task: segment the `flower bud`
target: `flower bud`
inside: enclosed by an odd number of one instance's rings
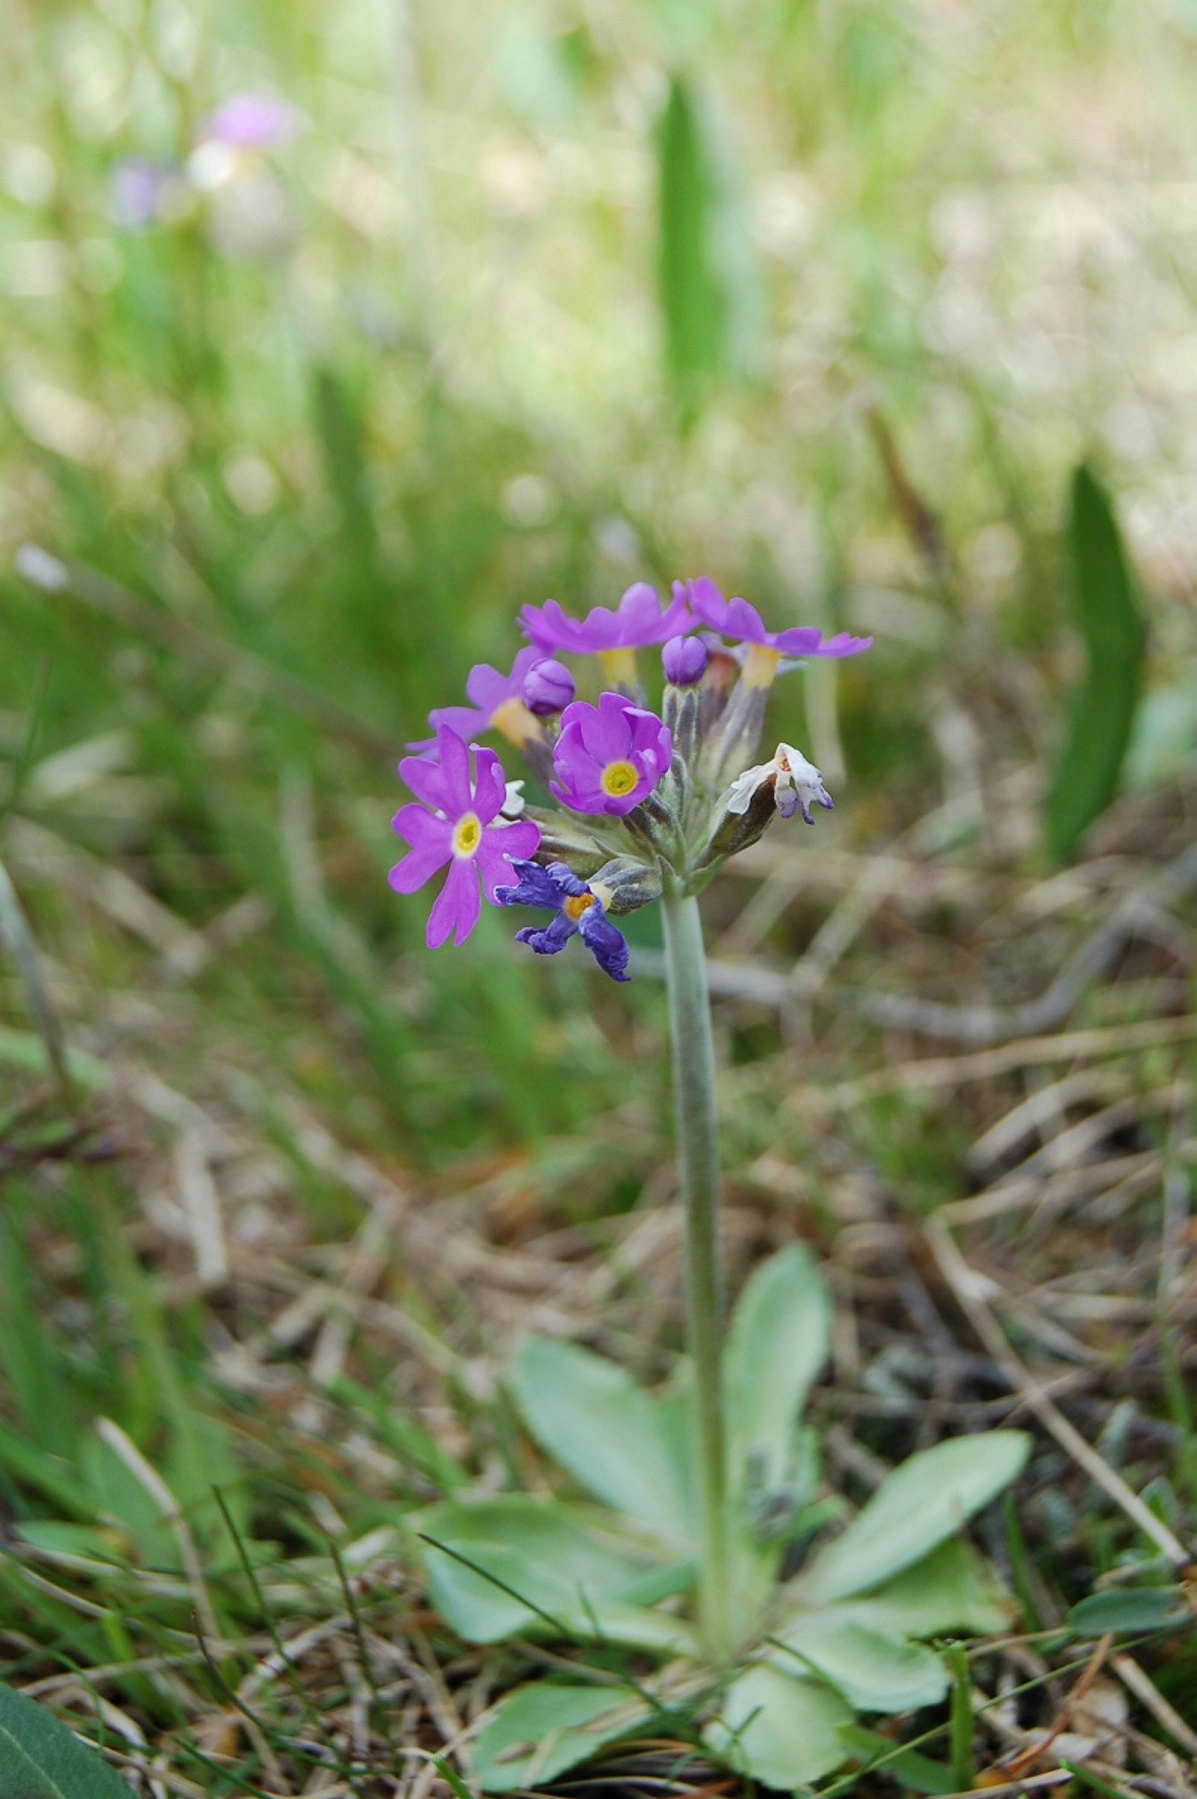
[[[707,647],[699,637],[679,635],[668,640],[663,647],[662,660],[666,680],[672,685],[684,687],[695,685],[702,680],[709,659]]]
[[[559,713],[574,699],[575,683],[569,669],[552,658],[539,661],[530,669],[524,680],[523,687],[524,703],[533,714],[539,717],[549,717]]]

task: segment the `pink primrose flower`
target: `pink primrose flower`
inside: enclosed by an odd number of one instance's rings
[[[615,609],[594,606],[582,621],[567,615],[557,601],[550,600],[540,607],[525,605],[520,612],[521,627],[543,656],[560,651],[585,654],[634,649],[662,643],[687,629],[690,622],[686,598],[674,598],[663,610],[655,590],[643,581],[628,588]]]
[[[448,863],[448,876],[431,910],[425,935],[428,948],[438,948],[451,935],[458,946],[471,934],[480,914],[480,882],[489,902],[497,904],[497,891],[512,884],[512,860],[531,859],[541,839],[538,827],[529,820],[506,821],[500,816],[506,796],[505,776],[495,752],[472,745],[443,723],[437,729],[435,757],[413,756],[402,760],[398,770],[420,802],[403,806],[393,819],[393,828],[411,847],[389,874],[390,887],[398,893],[410,895]]]
[[[512,723],[521,723],[520,715],[527,715],[523,696],[525,679],[544,658],[543,652],[533,646],[527,646],[516,655],[509,674],[505,675],[489,664],[474,665],[467,679],[465,692],[471,704],[438,708],[429,713],[429,722],[435,733],[444,725],[461,737],[467,739],[496,725],[500,714],[510,713]],[[436,749],[436,736],[408,744],[412,752],[423,753]],[[529,716],[523,737],[536,728]]]
[[[724,636],[786,656],[803,657],[815,656],[841,658],[861,652],[871,646],[872,638],[859,638],[844,632],[826,640],[816,627],[794,627],[777,632],[768,632],[758,611],[741,597],[727,600],[710,577],[702,576],[690,582],[674,582],[674,605],[689,605],[695,623],[704,625]]]
[[[638,707],[618,693],[602,693],[596,707],[578,700],[563,712],[560,735],[554,749],[554,768],[557,778],[549,783],[552,793],[565,806],[580,813],[624,815],[649,795],[672,764],[672,740],[670,731],[656,714]]]

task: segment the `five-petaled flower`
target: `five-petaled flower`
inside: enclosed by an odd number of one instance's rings
[[[632,704],[620,694],[602,693],[597,707],[578,700],[564,710],[560,735],[554,749],[555,779],[549,783],[554,796],[565,806],[579,813],[625,815],[650,794],[672,763],[672,740],[670,731],[656,714]]]
[[[544,653],[533,646],[527,646],[516,655],[509,674],[504,675],[490,664],[475,665],[466,680],[466,695],[471,704],[438,708],[429,713],[429,723],[436,732],[444,724],[464,739],[493,728],[519,746],[536,737],[540,729],[524,701],[525,678],[544,658]],[[431,737],[407,745],[413,752],[424,752],[434,748],[437,738]]]
[[[659,644],[688,629],[690,621],[686,599],[674,597],[663,610],[654,587],[641,581],[627,589],[615,609],[594,606],[581,621],[566,614],[558,602],[551,599],[541,606],[524,605],[519,616],[522,629],[543,656],[559,651],[598,655],[610,683],[631,686],[635,680],[634,650]]]
[[[480,914],[479,879],[490,903],[497,903],[497,890],[510,883],[511,861],[531,857],[541,840],[538,826],[530,820],[508,821],[501,816],[506,797],[505,777],[493,751],[468,744],[444,723],[437,729],[436,757],[411,756],[400,762],[399,772],[420,801],[403,806],[393,819],[393,828],[410,846],[409,852],[389,873],[390,886],[399,893],[413,893],[448,863],[450,871],[429,915],[425,940],[430,948],[440,947],[452,933],[456,945],[466,941]]]
[[[556,914],[545,928],[525,927],[516,932],[516,940],[529,945],[537,955],[551,955],[560,952],[573,935],[578,934],[604,972],[617,981],[626,981],[629,951],[622,933],[606,918],[604,902],[595,888],[580,879],[564,862],[554,862],[545,867],[526,859],[513,864],[519,883],[499,889],[496,901],[503,906],[524,905],[551,910]]]
[[[769,686],[782,657],[820,657],[843,658],[868,649],[873,640],[842,633],[826,639],[817,627],[793,627],[777,632],[768,632],[758,610],[742,598],[727,600],[714,582],[704,575],[688,583],[674,582],[674,604],[689,604],[695,623],[750,646],[744,664],[744,680],[750,685]]]

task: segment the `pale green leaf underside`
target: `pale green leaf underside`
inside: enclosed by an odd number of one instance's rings
[[[913,1456],[890,1475],[846,1530],[820,1553],[794,1586],[806,1604],[824,1603],[869,1591],[925,1556],[960,1527],[1019,1474],[1029,1451],[1029,1437],[1017,1431],[993,1431],[947,1441]]]
[[[829,1347],[830,1313],[827,1295],[809,1252],[795,1244],[770,1258],[748,1280],[736,1307],[728,1336],[725,1369],[733,1471],[740,1476],[750,1453],[758,1461],[764,1486],[778,1488],[787,1476],[796,1426],[810,1385],[826,1359]]]
[[[523,1418],[536,1440],[592,1494],[645,1527],[661,1542],[690,1553],[696,1545],[695,1508],[683,1414],[677,1402],[661,1402],[649,1396],[616,1364],[562,1341],[527,1336],[517,1351],[511,1378],[512,1389]]]
[[[828,1687],[789,1675],[768,1664],[758,1664],[734,1679],[726,1691],[717,1717],[707,1727],[703,1736],[714,1754],[740,1773],[784,1792],[807,1784],[836,1769],[846,1757],[839,1730],[853,1722],[852,1709]]]
[[[472,1745],[472,1758],[479,1783],[486,1792],[497,1793],[545,1783],[594,1754],[599,1749],[640,1725],[651,1715],[644,1703],[624,1690],[610,1687],[556,1684],[547,1682],[529,1683],[499,1702]]]
[[[65,1725],[20,1693],[0,1683],[0,1799],[130,1799],[127,1783],[92,1749],[83,1744]]]
[[[791,1672],[797,1672],[799,1660],[824,1679],[852,1706],[863,1711],[905,1711],[941,1700],[946,1692],[949,1680],[940,1658],[922,1645],[905,1642],[852,1619],[825,1613],[811,1613],[802,1621],[778,1633],[775,1642],[786,1647],[775,1657],[778,1667],[791,1660]]]

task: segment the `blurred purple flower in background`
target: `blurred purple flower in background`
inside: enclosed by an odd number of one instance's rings
[[[279,147],[293,140],[304,128],[304,116],[289,102],[273,96],[248,94],[234,95],[221,103],[206,120],[197,137],[197,144],[217,143],[233,150],[248,151],[265,151]]]
[[[178,202],[184,191],[183,172],[175,165],[142,157],[129,157],[121,159],[113,168],[111,180],[111,210],[114,223],[120,228],[131,231],[145,230],[162,221],[177,209]]]
[[[539,728],[524,702],[525,679],[536,665],[544,660],[542,652],[529,645],[517,653],[509,673],[505,675],[489,664],[474,665],[466,681],[466,695],[471,704],[436,708],[428,716],[435,733],[445,724],[464,738],[495,727],[518,745],[535,736]],[[437,740],[433,737],[408,744],[408,748],[416,753],[433,749]]]

